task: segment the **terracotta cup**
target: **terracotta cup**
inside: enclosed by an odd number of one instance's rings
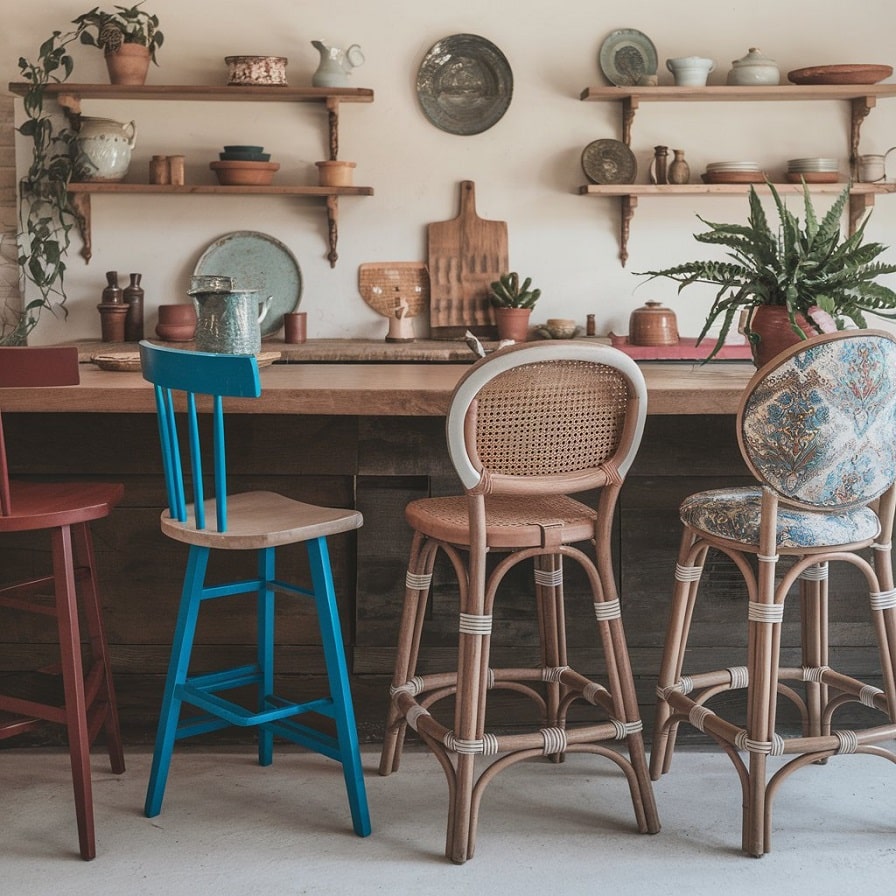
[[[192,340],[195,334],[197,322],[197,313],[193,304],[178,304],[160,305],[158,309],[158,322],[156,328],[156,333],[160,339],[169,342],[184,342]]]
[[[291,344],[296,344],[305,343],[307,336],[307,312],[288,312],[283,315],[284,331],[284,342]]]

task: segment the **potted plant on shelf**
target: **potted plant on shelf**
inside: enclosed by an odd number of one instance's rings
[[[156,51],[164,43],[164,35],[159,29],[159,18],[142,10],[143,0],[131,7],[115,6],[113,12],[107,12],[96,7],[72,20],[77,25],[80,42],[104,50],[111,83],[118,84],[144,84],[150,61],[157,64]]]
[[[754,362],[760,366],[789,345],[814,333],[843,328],[849,323],[866,328],[865,313],[896,320],[896,292],[876,281],[879,276],[896,272],[896,266],[875,260],[888,248],[876,242],[863,242],[867,217],[850,237],[841,236],[840,221],[851,191],[848,185],[819,222],[807,186],[803,184],[804,222],[787,209],[774,185],[768,185],[780,219],[776,231],[771,228],[756,190],[751,185],[749,196],[750,215],[746,224],[721,224],[699,219],[711,229],[695,235],[696,241],[725,248],[730,261],[696,260],[662,270],[641,272],[637,276],[666,277],[679,282],[678,292],[697,282],[719,287],[698,340],[698,345],[717,321],[722,320],[719,335],[708,361],[721,349],[732,326],[741,325],[753,349]]]
[[[541,289],[531,289],[532,277],[527,277],[521,284],[518,273],[510,272],[500,276],[498,280],[491,283],[489,297],[494,310],[499,339],[506,339],[521,342],[527,339],[531,312],[541,293]]]

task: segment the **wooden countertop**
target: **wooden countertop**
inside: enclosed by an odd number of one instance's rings
[[[292,363],[261,368],[262,396],[256,400],[234,400],[228,403],[229,410],[240,413],[382,416],[445,416],[452,391],[467,365],[458,363],[326,363]],[[649,362],[640,365],[648,385],[648,414],[657,415],[735,414],[743,388],[756,370],[750,363],[724,362],[710,364]],[[81,366],[81,385],[55,388],[0,390],[0,408],[5,412],[155,413],[152,389],[139,372],[104,371],[89,362]],[[265,350],[275,347],[265,342]]]

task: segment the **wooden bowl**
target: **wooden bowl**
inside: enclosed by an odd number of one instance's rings
[[[215,173],[220,184],[229,186],[242,185],[262,186],[271,184],[274,175],[279,169],[279,163],[269,162],[235,161],[215,161],[210,163],[210,167]]]

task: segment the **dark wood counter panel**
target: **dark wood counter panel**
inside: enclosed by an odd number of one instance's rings
[[[235,490],[267,488],[304,500],[359,509],[365,518],[361,530],[331,540],[334,575],[346,633],[361,738],[375,742],[382,733],[410,536],[402,511],[410,499],[459,491],[444,443],[444,413],[463,364],[292,364],[262,368],[263,398],[241,403],[229,417]],[[107,372],[85,362],[80,386],[45,390],[1,390],[0,397],[14,474],[123,481],[125,501],[94,530],[123,729],[128,743],[149,743],[153,736],[185,559],[185,547],[161,536],[158,520],[164,501],[152,391],[138,373]],[[753,367],[733,362],[705,365],[643,363],[649,391],[649,415],[641,449],[625,483],[615,524],[614,556],[639,696],[648,734],[679,536],[678,505],[692,491],[750,482],[737,447],[733,413]],[[692,644],[712,669],[729,663],[744,640],[745,601],[732,566],[719,555],[709,562]],[[297,699],[312,693],[322,664],[315,625],[304,608],[284,599],[278,606],[278,690]],[[530,576],[512,577],[497,609],[493,651],[495,665],[523,665],[537,650]],[[194,656],[198,669],[252,655],[252,611],[237,598],[215,602],[201,627]],[[848,570],[832,575],[831,634],[833,649],[873,669],[876,659],[862,609],[861,582]],[[426,637],[426,667],[446,668],[456,637],[456,600],[448,568],[438,565]],[[8,636],[0,629],[0,674],[26,667],[34,658],[51,663],[47,636],[35,625]],[[2,578],[31,575],[48,560],[47,545],[23,533],[0,540]],[[593,615],[585,589],[571,570],[566,584],[572,658],[578,665],[592,637]],[[792,664],[799,625],[788,606],[784,635]],[[299,552],[282,559],[284,574],[303,576],[305,557]],[[498,724],[509,724],[517,707],[498,695]],[[244,738],[244,733],[232,729],[207,736],[218,743]],[[232,565],[247,559],[235,556],[222,562]]]

